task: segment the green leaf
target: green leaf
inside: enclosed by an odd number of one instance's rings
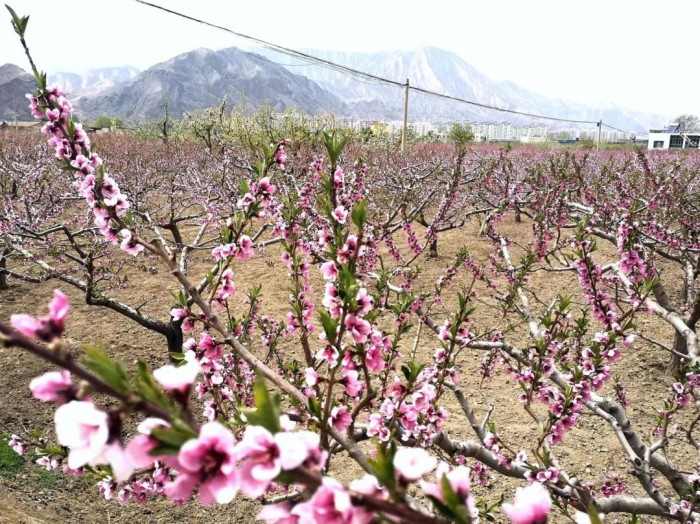
[[[222,241],[222,243],[226,244],[231,243],[233,236],[233,232],[229,229],[225,223],[224,222],[221,226],[220,232]]]
[[[362,231],[365,223],[367,214],[366,209],[366,202],[363,198],[355,207],[352,212],[352,219],[353,223],[357,226],[358,230]]]
[[[177,455],[179,452],[179,448],[165,444],[160,444],[154,448],[149,451],[149,455],[154,456],[173,455]]]
[[[319,315],[327,340],[328,344],[333,344],[336,338],[339,319],[335,319],[330,316],[326,311],[320,311]]]
[[[170,413],[179,414],[179,408],[174,402],[159,386],[154,380],[146,363],[140,360],[138,361],[137,373],[134,382],[134,388],[139,395],[145,400]]]
[[[311,414],[315,417],[320,420],[322,419],[322,414],[321,403],[319,399],[313,398],[309,398],[308,403],[309,410]]]
[[[425,366],[423,364],[419,364],[414,361],[412,361],[407,365],[402,366],[401,370],[409,384],[413,384],[417,379],[419,375]]]
[[[281,431],[280,418],[281,413],[280,408],[280,400],[278,395],[271,396],[263,378],[259,377],[256,381],[254,388],[254,397],[256,409],[252,410],[245,410],[245,414],[249,421],[253,425],[260,425],[264,427],[273,434]]]
[[[596,509],[592,504],[588,508],[588,514],[590,521],[591,524],[602,524],[602,521]]]
[[[337,140],[337,136],[335,132],[330,133],[328,132],[323,132],[324,140],[324,144],[328,153],[330,159],[333,166],[335,166],[346,145],[348,141],[347,137]]]
[[[82,361],[85,365],[119,393],[123,394],[130,390],[128,376],[124,367],[121,362],[113,361],[102,349],[90,346],[85,346],[82,350],[86,353]]]
[[[12,18],[12,24],[16,32],[20,38],[24,38],[25,33],[29,18],[29,16],[19,17],[16,13],[10,6],[6,4],[5,6],[10,13]]]
[[[377,453],[376,457],[370,459],[370,469],[381,485],[382,485],[392,492],[396,489],[396,474],[394,466],[394,457],[396,453],[396,446],[393,441],[387,448],[381,445],[377,446]]]
[[[452,509],[461,504],[459,498],[453,489],[449,479],[446,474],[443,474],[440,480],[443,495],[446,505]]]
[[[444,501],[450,512],[450,516],[459,524],[471,524],[471,517],[468,510],[453,488],[446,474],[444,474],[440,480]]]
[[[163,444],[179,450],[184,443],[193,438],[191,433],[183,431],[180,429],[169,427],[158,427],[151,430],[151,435]]]
[[[130,226],[134,226],[135,224],[132,211],[128,210],[124,216],[122,218],[125,223]]]

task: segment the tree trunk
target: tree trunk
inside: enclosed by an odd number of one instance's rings
[[[521,214],[520,209],[516,207],[515,210],[515,221],[516,223],[520,223],[522,222],[522,218]]]
[[[183,320],[171,320],[168,327],[168,330],[165,335],[167,340],[168,349],[168,353],[171,361],[175,361],[173,354],[176,353],[182,353],[183,347],[183,333],[181,327]]]
[[[428,258],[437,258],[438,256],[438,252],[437,239],[433,241],[432,241],[429,246]]]
[[[4,250],[0,255],[0,290],[5,290],[10,289],[7,282],[6,263],[6,257],[9,252],[8,250]]]
[[[672,354],[671,359],[669,363],[668,370],[671,373],[676,373],[680,366],[681,357],[678,354],[687,355],[688,353],[686,338],[676,331],[674,341],[672,348],[675,353]]]

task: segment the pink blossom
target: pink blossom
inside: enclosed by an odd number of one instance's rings
[[[239,237],[238,249],[235,255],[235,258],[241,260],[246,260],[250,259],[253,253],[253,241],[246,235],[241,235],[240,239]]]
[[[545,470],[542,470],[538,472],[536,477],[538,482],[543,484],[547,482],[551,482],[553,484],[557,484],[559,477],[559,473],[558,468],[550,467]]]
[[[32,114],[36,119],[40,119],[44,116],[38,108],[38,98],[30,94],[25,95],[30,101],[30,110]]]
[[[136,242],[132,235],[131,231],[127,229],[122,229],[120,232],[124,237],[120,245],[121,249],[131,255],[136,256],[144,250],[144,246]]]
[[[221,275],[221,289],[219,290],[218,297],[223,300],[224,300],[234,295],[235,291],[234,280],[234,274],[231,268],[227,268]]]
[[[197,361],[193,359],[180,366],[166,365],[153,371],[153,376],[163,389],[170,392],[178,392],[183,393],[187,392],[195,380],[201,369]]]
[[[73,401],[62,405],[56,410],[55,417],[56,434],[59,444],[69,448],[68,464],[73,470],[85,465],[112,464],[113,470],[121,472],[119,478],[128,477],[129,467],[128,460],[123,453],[118,452],[121,447],[118,443],[108,444],[109,435],[108,414],[98,409],[90,401]]]
[[[340,483],[328,477],[324,477],[321,485],[310,500],[296,505],[291,513],[299,517],[298,524],[315,524],[319,523],[330,524],[366,524],[372,521],[374,515],[352,505],[350,495]]]
[[[8,442],[8,446],[14,450],[18,455],[24,455],[26,450],[25,445],[22,440],[18,435],[12,434]]]
[[[347,220],[348,215],[348,211],[342,205],[335,208],[332,213],[333,218],[340,224],[345,224]]]
[[[63,473],[76,477],[81,477],[85,474],[85,470],[82,468],[74,469],[70,468],[67,464],[64,464],[62,468]]]
[[[276,151],[274,159],[281,169],[284,169],[287,159],[287,155],[285,151],[284,150],[284,145],[279,145],[277,151]]]
[[[368,369],[373,372],[378,373],[382,371],[386,368],[386,363],[383,355],[380,349],[375,346],[368,348],[366,354],[365,363]]]
[[[38,459],[34,462],[48,471],[55,470],[58,466],[58,461],[55,459],[51,459],[47,456],[43,456]]]
[[[247,211],[251,204],[255,203],[255,198],[252,193],[248,192],[238,199],[236,204],[237,208],[242,209]]]
[[[303,439],[296,433],[281,432],[273,435],[266,429],[260,426],[249,426],[246,430],[242,440],[236,447],[236,455],[240,460],[240,489],[251,498],[256,498],[263,495],[272,481],[279,475],[282,470],[291,470],[301,465],[308,456],[307,447]]]
[[[139,424],[137,429],[140,434],[133,438],[126,448],[126,452],[131,462],[135,468],[143,468],[151,465],[158,459],[150,454],[153,449],[160,445],[160,441],[150,435],[153,429],[170,427],[169,423],[164,420],[156,418],[147,418]]]
[[[378,436],[382,442],[387,442],[391,438],[391,434],[387,427],[384,424],[381,413],[371,413],[369,416],[369,420],[367,426],[367,434],[369,437]]]
[[[105,175],[102,180],[102,184],[100,188],[100,193],[103,199],[110,199],[115,197],[120,194],[119,188],[116,182],[112,178],[107,175]]]
[[[349,486],[352,491],[373,497],[386,498],[388,497],[388,492],[379,483],[377,477],[367,474],[360,479],[352,481]]]
[[[60,405],[70,399],[73,386],[70,373],[66,370],[54,372],[49,372],[33,379],[30,383],[30,389],[34,397],[44,402],[55,402]]]
[[[271,504],[263,506],[257,517],[257,520],[262,520],[269,524],[297,524],[299,521],[299,517],[291,513],[291,505],[287,503],[279,503],[277,504]]]
[[[236,248],[235,244],[223,244],[225,245],[220,245],[216,247],[212,250],[212,257],[216,260],[222,260],[231,256],[234,254]]]
[[[345,319],[344,325],[357,344],[366,343],[368,336],[371,332],[371,326],[369,322],[360,318],[353,314],[348,314]]]
[[[357,370],[347,370],[347,368],[343,368],[343,378],[338,382],[344,386],[346,394],[351,397],[355,397],[362,389],[362,383],[358,380],[359,374]]]
[[[320,267],[324,279],[329,280],[335,280],[338,275],[338,267],[334,261],[330,261],[323,263]]]
[[[276,192],[276,188],[271,182],[269,177],[263,177],[256,185],[257,190],[256,193],[266,197],[270,196]],[[284,164],[284,162],[281,163]]]
[[[47,119],[51,122],[54,122],[59,120],[61,115],[61,113],[59,109],[47,109],[45,114]]]
[[[50,342],[61,336],[65,328],[65,322],[69,309],[68,297],[59,290],[54,290],[54,296],[49,305],[49,315],[37,319],[29,315],[22,314],[18,315],[11,315],[11,325],[17,330],[30,337],[37,338],[46,342]]]
[[[105,199],[104,202],[108,207],[114,207],[117,216],[124,216],[129,208],[130,204],[125,195],[119,194],[114,196],[113,198]]]
[[[201,503],[206,506],[210,505],[215,501],[221,504],[228,503],[232,501],[239,489],[239,479],[236,467],[235,446],[235,439],[232,433],[222,425],[216,422],[210,422],[203,425],[197,438],[187,441],[181,448],[177,458],[177,479],[165,485],[165,493],[172,500],[186,500],[198,485],[199,487],[199,498]]]
[[[335,185],[342,188],[344,184],[344,174],[342,168],[338,167],[335,172],[333,178],[334,185]]]
[[[414,448],[400,447],[397,451],[393,461],[395,469],[400,476],[407,481],[411,482],[419,479],[424,475],[435,469],[437,463],[437,459],[429,454],[427,451],[421,448]]]
[[[513,504],[505,503],[501,507],[513,524],[545,524],[552,505],[550,494],[546,488],[538,482],[535,482],[525,488],[517,488]]]
[[[362,287],[358,292],[356,296],[356,302],[357,306],[360,310],[360,314],[364,316],[371,311],[373,303],[372,297],[367,292],[366,288]]]
[[[413,405],[414,405],[416,409],[421,410],[427,407],[430,403],[436,396],[437,392],[435,386],[429,383],[426,383],[417,391],[412,394]]]
[[[177,321],[187,317],[190,313],[189,309],[185,308],[172,308],[171,311],[171,316],[173,320]]]
[[[336,406],[332,408],[330,415],[330,422],[333,428],[343,433],[352,423],[352,418],[350,414],[345,406]]]
[[[322,304],[330,313],[333,318],[339,317],[342,306],[342,301],[339,296],[337,289],[333,283],[327,283],[325,287],[325,291],[322,300]]]
[[[113,496],[116,488],[116,484],[113,481],[111,477],[107,476],[97,484],[99,487],[99,491],[101,495],[103,495],[106,500],[110,500]]]
[[[330,345],[326,345],[317,352],[315,356],[316,360],[323,360],[327,362],[331,367],[335,367],[338,361],[339,353],[336,347]]]
[[[446,478],[455,494],[468,506],[473,506],[473,500],[470,504],[470,472],[468,468],[464,466],[459,466],[452,469],[446,462],[441,462],[438,466],[436,473],[436,483],[429,483],[421,480],[421,487],[426,494],[433,497],[444,504],[446,500],[443,490],[443,478]]]
[[[312,368],[307,368],[305,371],[305,382],[307,386],[312,387],[318,384],[319,380],[318,379],[318,373]]]

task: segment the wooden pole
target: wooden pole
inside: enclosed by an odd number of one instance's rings
[[[401,139],[401,153],[403,154],[405,153],[406,141],[407,129],[408,107],[409,83],[409,81],[407,78],[404,90],[404,104],[403,123]]]

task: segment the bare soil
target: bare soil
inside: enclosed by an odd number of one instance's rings
[[[178,508],[165,500],[121,506],[114,500],[105,502],[91,481],[48,472],[27,460],[17,468],[3,469],[0,454],[0,523],[77,523],[254,522],[259,505],[240,496],[230,505],[203,509],[196,501]],[[84,343],[101,346],[131,366],[141,357],[157,368],[167,362],[166,346],[163,338],[108,310],[85,305],[81,296],[66,286],[60,286],[70,297],[73,308],[67,325],[67,338],[76,347]],[[537,425],[517,401],[518,387],[502,372],[492,380],[483,382],[478,372],[481,353],[463,354],[459,368],[462,388],[470,394],[479,415],[484,416],[490,404],[495,406],[492,418],[511,448],[530,450]],[[0,436],[41,427],[50,437],[52,425],[52,408],[31,398],[27,385],[32,378],[49,369],[45,363],[16,349],[0,348]],[[615,371],[627,388],[629,403],[628,413],[640,434],[647,439],[655,421],[656,410],[662,407],[670,380],[666,373],[668,354],[639,340],[615,364]],[[564,468],[585,482],[600,483],[606,474],[619,473],[627,479],[628,465],[612,431],[598,418],[585,414],[577,426],[555,450]],[[263,312],[282,321],[288,305],[288,288],[278,249],[270,248],[264,256],[235,267],[239,299],[249,283],[261,282],[263,286]],[[466,244],[475,258],[485,261],[492,251],[492,245],[477,236],[478,226],[473,224],[441,236],[438,259],[420,258],[422,285],[429,286],[446,268],[459,247]],[[133,304],[146,303],[144,310],[162,319],[166,319],[172,302],[162,287],[174,288],[174,283],[165,272],[153,274],[145,272],[131,279],[135,283],[118,292],[118,297]],[[38,285],[11,281],[11,289],[0,293],[0,321],[7,321],[11,313],[43,314],[56,282]],[[534,275],[529,285],[542,303],[548,304],[559,294],[579,295],[575,275],[568,273],[549,273],[542,271]],[[455,439],[471,438],[471,429],[460,414],[458,405],[447,395],[443,398],[451,415],[446,428]],[[476,489],[479,495],[494,504],[505,487],[508,498],[519,483],[495,477],[490,487]],[[654,338],[670,342],[672,333],[669,327],[650,316],[643,316],[639,322],[640,328],[654,333]],[[360,470],[345,458],[337,458],[332,467],[341,481],[360,476]],[[478,326],[495,326],[500,322],[498,309],[479,306],[474,316]],[[693,468],[697,458],[693,449],[673,442],[675,453],[671,458],[689,468]],[[507,235],[526,242],[530,232],[528,223],[515,224],[510,216],[502,228]],[[418,357],[427,360],[436,346],[431,336],[423,336]],[[467,282],[462,272],[445,303]],[[193,266],[194,273],[209,266],[203,254],[199,263]],[[524,342],[527,331],[523,329],[510,337]],[[562,515],[554,514],[552,522],[569,522]],[[321,280],[315,276],[314,289],[322,293]],[[632,494],[641,495],[631,478]],[[413,342],[410,337],[405,344],[407,352]],[[517,248],[513,248],[513,259],[517,260]],[[609,384],[603,392],[612,393]],[[265,261],[274,263],[272,271]],[[541,307],[535,300],[532,308]]]

